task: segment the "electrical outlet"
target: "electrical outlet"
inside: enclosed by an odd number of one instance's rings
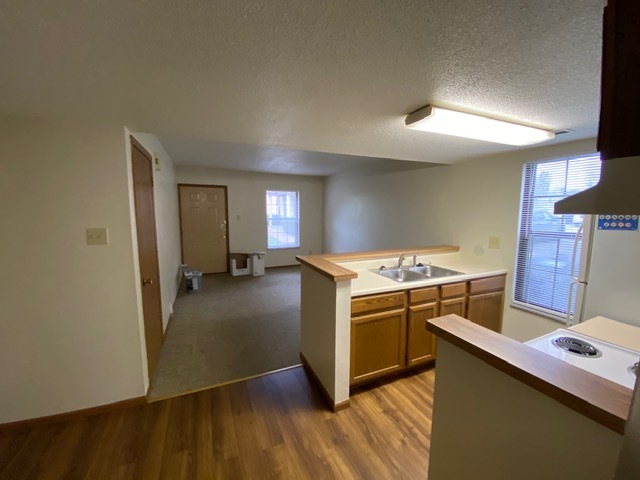
[[[489,239],[488,244],[488,248],[493,249],[500,249],[500,237],[494,236],[490,236]]]

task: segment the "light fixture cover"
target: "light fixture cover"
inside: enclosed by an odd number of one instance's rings
[[[405,119],[405,126],[413,129],[492,142],[518,146],[535,144],[553,139],[555,135],[553,132],[466,113],[446,109],[429,105],[408,115]]]

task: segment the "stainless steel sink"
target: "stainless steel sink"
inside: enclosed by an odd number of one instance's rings
[[[432,265],[425,265],[427,266],[422,266],[398,268],[383,268],[370,270],[373,272],[398,282],[407,282],[425,280],[431,278],[435,278],[444,277],[463,274],[460,272]]]
[[[463,274],[460,272],[433,265],[426,265],[424,266],[410,267],[410,270],[419,273],[424,276],[429,278],[434,277],[443,277]]]
[[[401,268],[402,269],[394,268],[390,268],[388,269],[381,269],[383,270],[375,269],[371,271],[375,271],[374,272],[398,282],[425,280],[425,276],[417,272],[413,271],[409,269]]]

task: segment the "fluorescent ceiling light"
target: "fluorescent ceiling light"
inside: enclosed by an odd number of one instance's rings
[[[449,135],[463,137],[510,145],[529,145],[546,141],[555,138],[555,134],[549,131],[492,119],[486,117],[454,111],[432,106],[427,106],[408,115],[405,119],[405,126],[413,129]]]

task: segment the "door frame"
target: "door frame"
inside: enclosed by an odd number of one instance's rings
[[[140,288],[140,293],[139,302],[143,317],[142,321],[145,334],[143,339],[145,346],[145,353],[147,361],[147,373],[150,385],[153,374],[157,366],[158,357],[156,361],[155,365],[151,365],[151,360],[149,356],[149,349],[147,345],[147,322],[145,321],[144,314],[142,291],[142,273],[140,269],[140,264],[139,241],[137,233],[138,222],[137,213],[135,207],[135,183],[133,175],[133,148],[137,149],[149,161],[152,187],[155,185],[153,156],[147,150],[131,133],[129,136],[131,149],[129,161],[132,169],[131,174],[133,202],[133,211],[135,219],[136,231],[136,239],[135,246],[137,254],[138,270],[138,284]],[[154,224],[153,235],[155,238],[156,251],[155,252],[155,269],[154,274],[158,280],[158,294],[156,298],[158,310],[160,313],[160,324],[161,342],[160,349],[164,343],[165,335],[163,324],[162,294],[158,252],[157,245],[157,225],[155,215],[155,191],[153,187],[152,190],[151,200],[153,207],[153,216]]]
[[[220,273],[228,273],[229,271],[230,245],[229,247],[230,229],[230,225],[228,203],[229,205],[228,188],[226,185],[199,184],[189,183],[177,183],[178,204],[180,233],[181,255],[181,261],[184,265],[183,237],[182,224],[182,208],[180,190],[181,187],[208,187],[225,189],[225,216],[227,221],[226,244],[226,253],[227,259],[225,272]]]

